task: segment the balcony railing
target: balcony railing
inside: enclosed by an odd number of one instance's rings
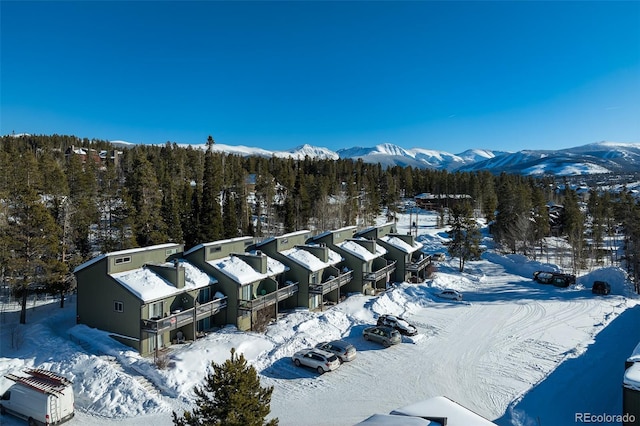
[[[299,287],[297,282],[288,285],[266,295],[250,300],[239,300],[238,308],[241,310],[250,311],[259,310],[277,303],[290,297],[298,292]]]
[[[156,334],[175,329],[191,324],[196,321],[216,314],[227,306],[227,297],[214,300],[197,306],[156,320],[152,319],[141,319],[141,327],[143,331]]]
[[[407,271],[410,272],[418,272],[425,268],[430,262],[431,260],[430,256],[424,256],[423,258],[408,265],[407,267]]]
[[[363,272],[363,281],[376,282],[385,279],[389,276],[395,271],[396,267],[396,261],[392,261],[382,268],[376,271],[372,272]]]
[[[351,281],[353,277],[353,271],[350,271],[322,283],[310,284],[309,288],[309,292],[315,294],[326,294],[341,287],[345,285]]]

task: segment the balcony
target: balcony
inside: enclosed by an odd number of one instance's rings
[[[248,311],[252,311],[259,310],[277,303],[290,297],[298,292],[299,287],[297,281],[281,288],[273,292],[251,300],[239,300],[238,309]]]
[[[198,320],[214,315],[218,313],[227,306],[227,297],[208,302],[197,306],[156,320],[152,319],[141,319],[141,329],[146,332],[156,334],[165,332],[170,330],[174,330],[193,323]]]
[[[407,266],[407,272],[417,273],[418,272],[424,269],[431,261],[431,257],[429,256],[424,256],[424,257],[418,260],[413,262]]]
[[[386,281],[388,276],[392,275],[396,268],[396,260],[388,263],[385,267],[373,272],[363,272],[363,281],[368,282],[376,282],[380,281],[384,279]]]
[[[349,271],[334,278],[329,280],[322,283],[312,284],[309,285],[309,292],[313,294],[320,294],[324,295],[345,285],[351,281],[353,277],[353,271]]]

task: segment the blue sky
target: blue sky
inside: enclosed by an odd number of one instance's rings
[[[473,148],[516,151],[522,149],[559,149],[599,141],[640,142],[640,2],[538,2],[223,2],[89,1],[67,2],[0,2],[1,38],[0,133],[70,134],[82,137],[145,143],[204,143],[210,134],[220,144],[253,146],[271,150],[288,149],[305,143],[334,149],[392,143],[408,148],[418,147],[457,153]]]

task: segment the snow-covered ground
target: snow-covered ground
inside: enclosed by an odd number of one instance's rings
[[[376,413],[387,413],[399,407],[439,395],[447,396],[499,425],[575,425],[575,413],[621,414],[621,385],[624,363],[640,339],[640,298],[630,292],[623,270],[609,267],[578,276],[577,285],[564,289],[532,282],[532,271],[558,266],[531,261],[521,256],[503,256],[491,250],[491,240],[486,238],[487,251],[480,261],[468,262],[464,273],[457,272],[457,259],[442,261],[434,278],[421,284],[402,283],[380,296],[351,295],[342,303],[321,313],[299,310],[286,314],[263,334],[240,332],[231,326],[173,350],[166,370],[157,370],[152,361],[110,339],[105,333],[75,324],[75,301],[72,296],[63,310],[55,303],[30,309],[26,326],[17,326],[17,312],[2,313],[0,344],[0,375],[37,365],[64,374],[74,381],[77,413],[72,425],[172,425],[171,412],[191,408],[193,386],[201,383],[211,361],[223,362],[235,346],[260,372],[262,385],[274,386],[270,413],[284,425],[352,425]],[[295,351],[322,341],[340,338],[353,343],[358,351],[357,359],[321,376],[311,370],[294,367],[290,358]],[[401,344],[387,349],[362,339],[362,330],[383,313],[401,315],[419,328],[418,336],[404,337]],[[423,214],[418,220],[418,238],[427,253],[444,252],[445,230],[435,228],[436,215]],[[596,279],[604,279],[612,285],[612,294],[604,297],[591,295],[590,284]],[[442,288],[453,288],[464,293],[463,301],[448,301],[435,296]],[[409,215],[400,217],[399,232],[408,232]],[[17,425],[23,422],[5,415],[2,424]],[[149,392],[143,385],[151,381],[159,392]],[[13,383],[1,377],[0,392]]]

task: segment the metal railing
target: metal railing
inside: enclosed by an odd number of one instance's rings
[[[248,311],[258,310],[275,304],[290,297],[299,291],[298,282],[295,282],[263,296],[250,300],[239,300],[238,309]]]
[[[310,284],[309,288],[309,292],[315,294],[326,294],[341,287],[345,285],[351,281],[353,277],[353,271],[349,271],[334,278],[329,280],[322,283]]]
[[[156,334],[175,329],[188,325],[196,321],[216,314],[227,306],[227,298],[217,299],[180,312],[175,313],[165,317],[156,320],[152,319],[141,319],[141,327],[143,331]]]
[[[407,266],[407,271],[412,272],[417,272],[423,269],[429,264],[431,260],[430,256],[426,256],[417,261],[412,263]]]
[[[396,261],[392,261],[382,268],[376,271],[372,272],[363,272],[363,281],[367,281],[376,282],[382,280],[383,278],[386,279],[387,275],[391,275],[395,271],[396,267]]]

